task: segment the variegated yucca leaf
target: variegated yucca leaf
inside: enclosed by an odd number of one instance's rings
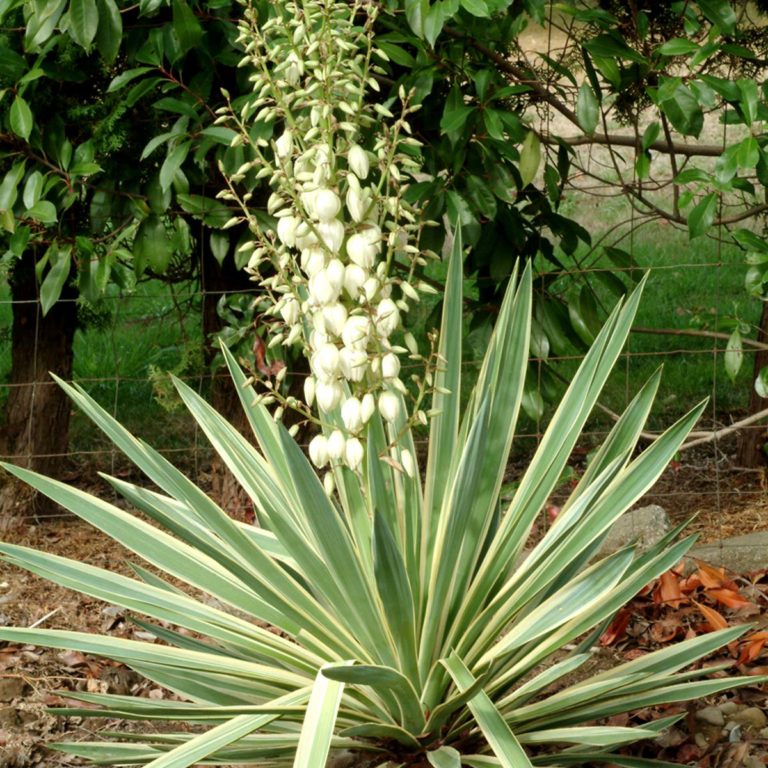
[[[533,286],[530,266],[512,280],[468,404],[462,413],[462,244],[457,231],[449,263],[425,473],[410,477],[389,459],[390,451],[415,447],[405,422],[385,426],[376,413],[367,427],[367,454],[360,473],[335,467],[336,493],[331,499],[298,445],[259,401],[231,353],[222,350],[255,438],[249,442],[188,386],[174,382],[190,413],[253,502],[259,526],[237,523],[161,455],[131,435],[78,386],[60,382],[76,403],[146,475],[156,488],[150,491],[116,478],[105,478],[143,517],[25,469],[7,466],[9,471],[119,542],[139,558],[133,578],[16,545],[0,544],[4,561],[128,610],[158,641],[144,642],[65,631],[1,628],[0,639],[79,651],[118,660],[178,695],[165,700],[66,692],[84,705],[59,708],[61,714],[166,722],[159,732],[101,734],[105,741],[57,746],[95,763],[181,768],[195,764],[242,764],[320,768],[352,750],[362,766],[430,765],[443,768],[599,763],[637,765],[614,750],[639,739],[653,738],[675,720],[669,717],[636,729],[599,724],[615,713],[712,694],[757,678],[708,678],[703,669],[684,670],[693,662],[741,635],[740,627],[703,635],[595,675],[580,675],[595,634],[643,586],[677,563],[694,541],[674,531],[644,553],[629,547],[610,555],[598,554],[608,530],[655,482],[702,412],[699,405],[638,455],[636,446],[658,388],[658,373],[637,393],[591,462],[554,524],[523,559],[533,524],[556,485],[630,331],[643,286],[614,309],[574,377],[511,501],[502,506],[500,493],[523,396],[529,351]]]

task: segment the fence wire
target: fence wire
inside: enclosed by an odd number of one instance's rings
[[[755,468],[739,466],[736,450],[746,433],[765,434],[762,420],[729,432],[731,425],[745,418],[752,383],[754,355],[766,346],[755,340],[760,308],[743,290],[745,267],[736,253],[727,253],[719,240],[709,242],[709,254],[693,252],[675,232],[661,227],[649,238],[647,226],[630,238],[629,248],[636,254],[638,267],[650,270],[649,286],[636,328],[609,385],[570,462],[572,472],[551,502],[561,503],[587,463],[591,451],[605,438],[615,418],[658,364],[664,364],[666,372],[644,446],[665,425],[670,424],[696,402],[708,396],[712,404],[693,435],[701,444],[681,452],[655,489],[644,499],[663,506],[674,522],[698,514],[695,526],[704,540],[721,542],[720,547],[738,546],[731,537],[768,529],[768,504],[762,459]],[[208,398],[215,378],[225,373],[211,370],[205,359],[201,309],[203,301],[216,301],[228,291],[202,293],[198,284],[188,284],[172,295],[170,287],[156,281],[131,292],[116,292],[104,299],[96,316],[87,318],[74,342],[73,379],[131,431],[143,438],[205,486],[211,473],[212,451],[167,385],[165,373],[170,371]],[[97,469],[119,474],[130,471],[121,456],[81,415],[73,413],[68,451],[36,455],[64,459],[67,480],[91,488]],[[510,492],[541,438],[556,403],[547,403],[543,413],[522,415],[508,471]],[[612,297],[599,293],[600,273],[624,274],[598,255],[586,263],[573,262],[568,268],[545,273],[565,302],[581,280],[589,282],[608,305]],[[10,382],[10,332],[14,300],[7,289],[0,296],[0,403],[5,404],[11,388],[40,386],[40,382]],[[532,385],[547,400],[541,376],[545,366],[556,374],[561,392],[584,353],[575,352],[531,360]],[[745,335],[741,368],[733,382],[726,375],[725,360],[730,334],[735,323],[747,324],[752,332]],[[479,366],[487,337],[467,325],[466,357],[462,364],[469,380]],[[416,317],[417,335],[426,333],[426,310]],[[482,291],[491,277],[468,281],[471,290]],[[30,457],[9,452],[0,456],[3,461],[22,462]],[[415,437],[419,451],[427,452],[426,431]],[[403,361],[404,379],[420,367]],[[288,380],[306,375],[299,371],[289,371]],[[302,432],[299,440],[305,445],[310,436]]]

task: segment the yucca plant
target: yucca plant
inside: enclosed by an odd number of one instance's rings
[[[643,554],[630,547],[604,557],[598,553],[607,530],[656,480],[702,411],[699,405],[635,457],[636,442],[650,410],[659,379],[658,373],[639,391],[596,454],[551,528],[521,561],[534,522],[557,483],[584,424],[626,340],[640,297],[640,289],[612,312],[571,383],[510,503],[502,506],[499,496],[524,389],[531,323],[532,278],[530,268],[509,289],[466,411],[460,414],[462,379],[462,247],[457,235],[449,264],[426,471],[410,476],[389,456],[393,446],[414,452],[410,430],[402,424],[385,425],[377,411],[369,421],[363,472],[336,462],[333,471],[338,491],[330,497],[299,447],[259,401],[232,356],[224,352],[259,448],[255,448],[182,381],[175,384],[192,415],[253,501],[261,528],[233,521],[165,458],[121,427],[79,387],[61,383],[76,402],[160,490],[148,490],[107,475],[109,485],[156,524],[64,484],[9,465],[6,469],[124,545],[153,568],[135,565],[136,579],[12,544],[0,544],[3,559],[46,578],[129,610],[158,640],[145,642],[59,630],[0,628],[0,639],[79,651],[118,660],[177,695],[164,700],[67,692],[89,707],[58,709],[62,714],[189,723],[200,726],[145,734],[103,733],[104,741],[55,745],[97,763],[179,768],[197,763],[321,767],[340,754],[360,766],[430,765],[441,768],[612,763],[633,768],[646,763],[615,751],[639,739],[653,738],[677,718],[667,717],[637,729],[600,724],[614,713],[709,695],[746,682],[744,677],[710,679],[711,669],[689,665],[742,633],[739,627],[699,636],[581,680],[577,675],[600,628],[643,586],[677,563],[692,544],[693,536],[677,541],[679,528]],[[192,596],[200,591],[216,598],[220,608]]]

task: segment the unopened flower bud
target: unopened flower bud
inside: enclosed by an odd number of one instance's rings
[[[335,489],[335,482],[334,477],[332,472],[327,472],[323,478],[323,484],[324,490],[327,496],[331,497]]]
[[[395,422],[399,416],[400,410],[400,401],[396,394],[388,390],[384,390],[379,396],[378,405],[379,411],[383,419],[388,422]]]
[[[315,198],[314,202],[315,208],[315,214],[321,222],[328,222],[334,220],[340,211],[341,203],[337,194],[333,191],[329,189],[320,189],[315,194]]]
[[[367,301],[371,302],[375,299],[380,288],[380,283],[378,279],[374,277],[369,277],[364,283],[362,287],[362,291]]]
[[[363,427],[362,410],[362,406],[360,400],[355,397],[350,397],[341,405],[341,416],[347,430],[352,433],[358,432]]]
[[[337,407],[343,394],[341,386],[336,382],[329,383],[329,382],[318,381],[316,387],[316,399],[318,407],[323,411],[328,412]]]
[[[333,461],[338,461],[343,458],[346,440],[343,434],[340,430],[336,429],[331,434],[328,439],[327,444],[328,456]]]
[[[313,405],[315,397],[315,380],[313,376],[306,376],[303,386],[305,403],[310,407]]]
[[[355,176],[349,176],[348,187],[345,199],[347,209],[353,221],[358,222],[363,221],[368,205],[368,197],[363,192]]]
[[[267,210],[270,215],[274,214],[274,213],[285,205],[285,201],[277,192],[273,192],[268,199],[267,206]]]
[[[348,152],[348,163],[349,167],[358,178],[365,179],[369,172],[369,161],[367,152],[363,148],[356,144],[352,144]]]
[[[353,437],[346,441],[345,450],[345,462],[352,471],[356,471],[362,462],[364,455],[364,449],[362,444],[359,439]]]
[[[313,464],[318,468],[324,467],[328,462],[329,457],[328,446],[328,442],[324,435],[321,434],[314,437],[310,442],[308,448],[309,457]]]
[[[400,362],[398,357],[394,354],[390,352],[383,356],[381,362],[381,370],[382,376],[386,379],[396,378],[399,374],[400,370]]]

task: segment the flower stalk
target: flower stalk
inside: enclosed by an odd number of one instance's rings
[[[288,347],[299,346],[310,362],[310,374],[304,386],[305,405],[315,408],[324,433],[314,440],[309,453],[317,468],[342,463],[354,471],[362,466],[366,425],[375,406],[388,424],[399,419],[402,399],[409,392],[401,377],[401,354],[422,360],[413,342],[404,348],[397,341],[403,315],[418,298],[421,287],[413,279],[415,267],[425,265],[429,256],[416,246],[423,223],[403,196],[419,169],[419,142],[411,136],[407,116],[417,109],[401,89],[398,118],[387,106],[371,101],[385,54],[372,43],[377,6],[363,2],[344,3],[331,0],[298,0],[272,5],[273,18],[261,20],[253,7],[246,8],[238,40],[246,50],[240,66],[252,69],[253,92],[223,111],[219,121],[236,128],[234,142],[252,153],[219,196],[239,203],[253,236],[243,247],[251,252],[247,269],[264,290],[264,312],[269,317],[272,342]],[[250,176],[269,179],[268,226],[254,214],[236,187]]]

